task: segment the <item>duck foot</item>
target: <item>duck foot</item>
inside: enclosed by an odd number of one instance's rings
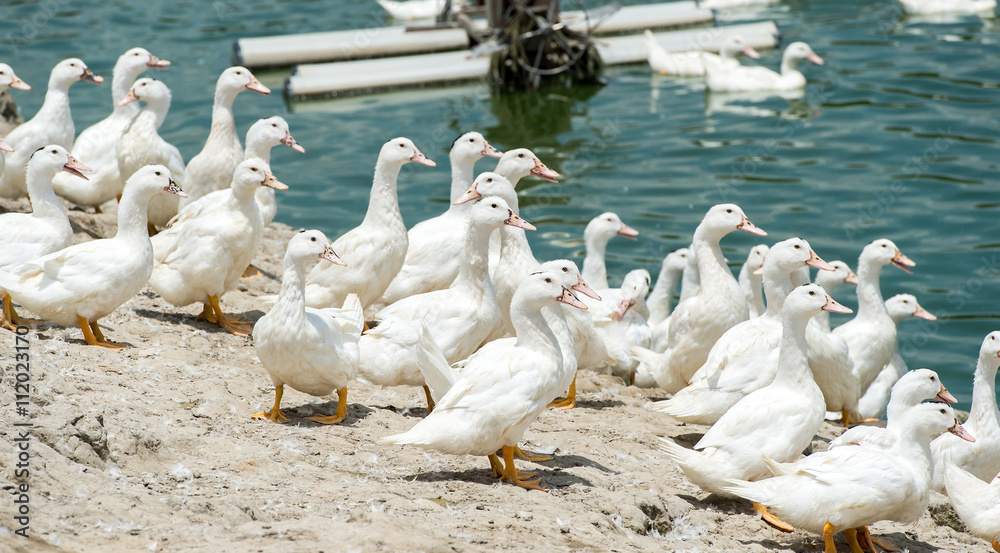
[[[107,340],[104,336],[96,322],[89,322],[81,316],[77,316],[78,324],[83,332],[85,341],[89,345],[100,346],[117,351],[121,351],[127,348],[127,346]]]
[[[753,502],[753,508],[761,517],[763,521],[773,528],[783,532],[790,533],[794,532],[795,529],[768,511],[767,507],[757,502]]]
[[[338,402],[336,414],[328,416],[317,416],[307,417],[308,420],[328,425],[339,423],[346,419],[347,403],[347,388],[346,386],[338,390]]]
[[[151,237],[155,235],[159,232],[156,228],[152,223],[147,222],[147,231],[149,236]]]
[[[554,408],[566,410],[574,408],[576,400],[576,378],[575,375],[571,384],[566,398],[553,401],[548,404],[546,408]]]
[[[825,546],[824,553],[837,553],[833,537],[836,529],[834,525],[827,521],[824,526],[823,535]]]
[[[851,550],[851,553],[866,553],[859,542],[859,529],[849,528],[844,530],[845,538]]]
[[[197,318],[203,320],[212,324],[218,324],[218,321],[215,316],[214,311],[208,303],[203,303],[203,310],[197,316]]]
[[[288,423],[289,421],[279,409],[280,403],[283,393],[283,384],[275,387],[275,401],[271,411],[252,415],[251,418],[257,420],[267,420],[273,423]]]
[[[244,271],[241,278],[251,278],[260,277],[264,274],[257,268],[250,265]]]
[[[535,474],[529,473],[524,473],[516,470],[514,466],[513,451],[513,447],[507,446],[503,446],[502,450],[505,464],[503,475],[501,477],[501,481],[508,482],[528,490],[538,490],[548,492],[548,489],[540,487],[540,478],[532,480],[525,480],[522,478],[529,478]]]
[[[493,473],[494,477],[498,478],[502,478],[504,471],[504,467],[502,462],[495,452],[487,456]]]
[[[430,414],[432,412],[436,405],[432,397],[429,387],[426,385],[423,386],[427,403],[427,414]]]
[[[237,318],[229,318],[223,312],[219,304],[218,296],[209,296],[209,300],[215,315],[218,325],[232,334],[243,337],[248,337],[252,328],[251,323],[241,321]]]
[[[855,419],[850,413],[850,411],[845,409],[846,410],[842,410],[842,417],[841,422],[845,428],[848,428],[862,424],[878,422],[880,420],[876,418]]]
[[[991,544],[994,549],[997,553],[1000,553],[1000,542],[997,538],[993,538],[991,542]]]
[[[515,445],[513,448],[513,455],[518,458],[531,462],[544,462],[551,461],[553,457],[532,452],[527,452],[521,449],[519,446]]]
[[[2,300],[2,312],[0,312],[0,327],[13,331],[16,331],[19,326],[41,326],[45,322],[40,320],[26,318],[18,316],[13,306],[11,296],[5,292],[0,293],[0,300]]]

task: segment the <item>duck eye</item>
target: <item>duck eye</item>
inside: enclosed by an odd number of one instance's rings
[[[162,176],[162,173],[160,171],[156,171],[155,174],[155,176]]]
[[[255,168],[251,168],[251,171],[254,172],[258,172],[258,169],[254,167]]]
[[[273,129],[274,128],[277,128],[277,125],[276,124],[272,124]]]
[[[492,184],[493,180],[492,178],[489,178],[485,181]]]
[[[942,414],[946,414],[946,411],[944,409],[940,409],[939,412]]]
[[[815,296],[815,292],[811,291],[809,293],[810,296]]]
[[[929,377],[929,378],[932,382],[936,380],[937,379],[933,376]]]
[[[733,213],[733,210],[732,209],[727,209],[727,213],[731,213],[729,214]]]
[[[401,148],[405,148],[405,145],[402,143],[400,143],[399,146]]]
[[[801,249],[800,245],[795,245],[794,248],[797,249]]]
[[[491,206],[491,207],[496,208],[498,207],[497,204],[493,203]]]
[[[886,248],[887,248],[887,245],[886,244],[882,244],[881,247]]]
[[[524,154],[523,153],[519,153],[521,154],[518,154],[519,159],[520,158],[524,158]]]
[[[318,241],[317,240],[317,238],[315,237],[311,237],[311,241],[314,242]]]
[[[568,267],[563,267],[562,270],[563,272],[567,273],[569,272]]]
[[[57,154],[58,153],[57,150],[54,149],[50,151],[54,154]]]
[[[240,71],[238,71],[234,74],[238,75],[242,75],[242,72]]]
[[[472,142],[476,141],[472,138],[470,138],[469,141],[470,143],[474,143]]]
[[[545,278],[545,282],[547,283],[551,283],[553,281],[549,278]]]

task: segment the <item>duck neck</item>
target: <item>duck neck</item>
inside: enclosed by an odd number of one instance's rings
[[[489,247],[490,237],[493,227],[479,224],[470,217],[467,225],[466,240],[458,276],[455,282],[454,288],[462,288],[470,292],[477,292],[481,293],[485,288],[489,277]]]
[[[533,258],[530,246],[527,241],[524,230],[507,225],[503,225],[499,230],[501,238],[501,262],[508,264],[514,267],[526,270],[534,270],[534,266],[523,263],[524,258]]]
[[[780,318],[785,299],[792,290],[793,286],[789,272],[776,264],[769,264],[765,263],[763,276],[763,287],[766,300],[765,314],[771,317]]]
[[[671,312],[673,296],[680,279],[680,272],[670,270],[664,266],[661,271],[647,301],[650,311],[649,324],[655,324],[664,320]]]
[[[218,143],[226,146],[233,144],[241,148],[240,142],[236,132],[235,122],[232,107],[238,92],[231,89],[217,87],[215,94],[210,132],[205,144]]]
[[[147,215],[149,202],[153,194],[160,192],[140,191],[130,195],[127,187],[119,203],[118,210],[118,230],[114,239],[134,243],[140,246],[149,244],[149,238],[147,226]]]
[[[169,109],[170,103],[168,99],[167,101],[159,101],[148,103],[142,111],[137,117],[149,118],[151,121],[154,129],[159,129],[164,121]]]
[[[43,103],[41,107],[33,119],[41,118],[49,120],[54,120],[58,121],[64,118],[69,118],[70,125],[72,128],[72,121],[70,113],[70,106],[68,92],[70,85],[50,79]]]
[[[234,183],[232,187],[232,194],[230,200],[231,206],[238,210],[242,210],[242,207],[254,200],[256,191],[260,187],[251,185],[238,185]]]
[[[775,381],[788,385],[799,386],[807,381],[814,381],[809,368],[807,354],[806,328],[811,315],[800,313],[784,313],[782,317],[782,337],[780,345],[777,371]]]
[[[402,164],[386,162],[379,160],[376,165],[367,213],[362,224],[381,225],[393,223],[402,224],[402,219],[398,204],[397,187],[397,180]]]
[[[57,197],[51,185],[55,173],[45,168],[33,167],[29,164],[26,177],[27,181],[27,189],[32,208],[32,216],[51,223],[69,225],[68,217],[64,207]]]
[[[515,330],[516,338],[516,346],[523,347],[555,356],[561,356],[557,339],[541,312],[541,306],[532,304],[515,295],[511,305],[511,320]]]
[[[731,281],[738,289],[739,287],[725,262],[719,243],[725,233],[712,232],[700,226],[695,233],[692,246],[695,252],[699,278],[699,294],[706,289],[706,284]],[[741,297],[743,290],[739,290]]]
[[[450,156],[451,170],[451,176],[452,180],[451,185],[450,199],[453,207],[455,202],[466,192],[472,183],[474,178],[474,166],[478,158],[472,159],[454,154]]]
[[[302,263],[297,262],[286,254],[284,259],[282,281],[278,299],[273,309],[280,310],[282,320],[288,319],[301,320],[306,318],[304,290],[305,291],[306,270]]]
[[[789,75],[794,73],[798,73],[798,68],[800,60],[790,57],[785,57],[782,59],[781,70],[781,75]]]
[[[608,240],[598,237],[591,236],[586,238],[586,256],[583,263],[583,277],[588,285],[597,290],[605,289],[609,287],[606,270],[605,255]]]
[[[879,277],[882,265],[876,262],[869,262],[859,261],[858,280],[857,288],[858,308],[857,318],[868,319],[875,319],[880,317],[889,318],[880,289]]]
[[[145,65],[136,68],[118,62],[113,69],[111,90],[112,96],[113,113],[116,115],[130,115],[134,116],[140,109],[138,105],[134,102],[121,106],[116,105],[130,92],[131,87],[135,81],[146,69]]]
[[[277,145],[268,143],[261,140],[252,141],[248,139],[243,159],[245,160],[255,158],[259,158],[269,165],[270,165],[271,149]]]
[[[976,421],[976,428],[997,428],[1000,424],[996,395],[996,378],[999,359],[993,355],[985,354],[979,358],[974,378],[973,397],[969,417],[969,421]]]
[[[932,456],[930,448],[930,438],[924,430],[910,419],[895,417],[895,421],[891,420],[887,421],[887,429],[894,433],[897,438],[894,446],[895,456],[917,468],[924,473],[929,482],[933,473]]]

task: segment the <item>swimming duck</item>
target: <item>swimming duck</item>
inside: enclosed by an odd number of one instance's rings
[[[1000,410],[997,405],[996,384],[996,377],[1000,360],[1000,331],[994,331],[985,337],[981,347],[974,378],[973,397],[968,419],[965,423],[966,428],[976,439],[974,444],[954,440],[944,436],[938,437],[931,444],[934,461],[933,489],[940,491],[944,488],[943,470],[946,462],[953,463],[981,480],[987,481],[1000,471]]]
[[[16,268],[22,263],[68,247],[73,244],[73,231],[64,207],[55,195],[51,187],[52,177],[62,170],[86,181],[82,172],[91,170],[71,156],[63,147],[53,144],[35,151],[27,163],[27,189],[33,210],[30,214],[18,213],[7,213],[0,215],[0,241],[4,246],[0,251],[0,269],[10,272],[16,272]],[[0,319],[0,326],[13,330],[19,324],[26,324],[32,321],[20,320],[11,304],[10,296],[4,291],[0,290],[3,309]]]
[[[817,272],[814,282],[822,286],[827,293],[832,296],[835,289],[844,283],[857,285],[857,276],[845,262],[839,260],[829,261],[829,265],[835,270],[831,271],[821,271]],[[824,312],[813,319],[823,331],[828,333],[831,331],[829,317],[829,313]]]
[[[996,0],[897,0],[906,14],[917,15],[954,13],[963,14],[987,14],[992,15],[996,8]]]
[[[590,220],[584,231],[584,238],[586,246],[586,254],[583,264],[583,278],[597,290],[609,288],[605,262],[605,253],[607,245],[612,237],[619,236],[633,239],[640,233],[621,221],[618,215],[612,212],[606,212]]]
[[[861,551],[857,535],[868,537],[867,525],[882,520],[913,523],[925,512],[929,500],[931,464],[929,439],[945,430],[969,441],[975,440],[958,422],[951,407],[938,403],[917,404],[906,412],[896,444],[889,450],[873,447],[840,447],[813,454],[794,462],[780,463],[765,459],[774,477],[752,482],[732,481],[723,491],[760,503],[770,508],[777,517],[796,528],[823,535],[826,553],[837,553],[833,538],[835,532],[843,530],[852,551]]]
[[[817,65],[823,65],[824,61],[804,42],[793,42],[786,48],[782,57],[780,74],[763,66],[741,66],[733,68],[717,69],[710,65],[706,65],[706,84],[709,91],[716,92],[788,91],[805,88],[806,78],[797,68],[802,61],[808,61]]]
[[[250,324],[225,316],[219,304],[220,297],[233,288],[259,248],[263,233],[263,225],[254,195],[258,187],[266,186],[285,191],[288,187],[277,180],[263,160],[251,159],[240,163],[234,173],[229,196],[215,209],[177,223],[152,237],[155,262],[149,281],[150,287],[165,300],[176,306],[181,307],[200,301],[205,307],[198,317],[218,325],[236,336],[248,336]]]
[[[340,251],[348,266],[338,272],[321,265],[315,266],[308,275],[306,283],[306,304],[311,307],[340,307],[348,293],[357,293],[364,309],[380,298],[403,264],[408,246],[406,228],[399,210],[397,191],[397,175],[404,164],[411,162],[433,167],[437,164],[425,156],[409,139],[401,137],[387,141],[382,147],[376,165],[368,210],[362,223],[334,241],[334,249]]]
[[[763,314],[765,309],[762,282],[762,269],[765,257],[770,249],[765,243],[752,247],[741,269],[737,279],[747,300],[751,319]]]
[[[330,416],[314,416],[307,419],[324,424],[335,424],[345,420],[347,404],[347,382],[356,374],[360,356],[358,345],[364,323],[360,302],[352,294],[343,310],[317,309],[306,307],[304,301],[305,278],[307,267],[318,258],[335,265],[344,265],[324,234],[317,230],[300,231],[289,242],[283,262],[284,269],[279,296],[271,310],[258,320],[254,328],[254,344],[258,357],[268,372],[275,386],[275,401],[271,411],[255,414],[251,418],[283,423],[289,422],[279,408],[285,385],[315,396],[324,396],[336,390],[338,394],[337,412]]]
[[[437,404],[433,412],[405,433],[383,438],[386,443],[409,444],[450,454],[487,456],[495,475],[522,488],[543,490],[538,480],[524,480],[533,476],[516,470],[513,459],[515,446],[530,425],[556,396],[563,363],[557,340],[541,312],[543,307],[559,301],[585,310],[584,305],[567,289],[559,284],[557,275],[543,272],[534,274],[523,280],[513,298],[512,309],[517,339],[513,345],[506,341],[488,344],[469,360],[456,381]],[[496,452],[501,448],[505,462],[501,464]]]
[[[769,385],[778,370],[777,357],[783,338],[783,311],[787,296],[793,289],[790,274],[801,267],[810,265],[825,269],[829,266],[812,250],[807,241],[800,238],[791,238],[771,246],[763,266],[763,279],[768,301],[766,311],[762,316],[739,323],[724,333],[712,347],[706,361],[692,377],[690,385],[676,392],[672,398],[651,404],[651,408],[666,413],[683,422],[698,424],[714,424],[734,405],[750,393]],[[807,323],[810,318],[804,318],[803,325]]]
[[[449,157],[452,171],[451,190],[448,210],[443,214],[418,223],[408,231],[408,246],[404,264],[383,295],[381,302],[387,305],[409,296],[447,288],[458,275],[463,244],[455,238],[455,229],[463,227],[468,211],[468,205],[454,203],[468,188],[475,176],[473,172],[475,163],[484,157],[501,157],[501,153],[487,142],[479,132],[468,132],[458,137],[453,143]]]
[[[169,110],[171,99],[170,89],[162,82],[149,78],[138,79],[125,96],[119,101],[119,105],[129,105],[138,100],[143,102],[147,105],[120,131],[117,140],[117,162],[119,174],[129,176],[145,165],[160,164],[169,168],[179,186],[183,187],[185,183],[184,172],[185,168],[184,161],[179,150],[160,136],[158,132]],[[164,227],[176,212],[180,198],[173,195],[158,195],[150,200],[148,218],[149,231],[151,235],[156,233],[156,229]]]
[[[990,542],[994,550],[1000,553],[1000,473],[988,484],[949,462],[944,469],[945,483],[949,498],[956,512],[970,532]]]
[[[51,71],[44,103],[32,119],[17,127],[6,136],[5,140],[14,150],[6,156],[3,172],[0,176],[0,196],[8,198],[20,198],[26,194],[26,166],[29,158],[35,150],[49,144],[54,144],[69,149],[75,135],[75,128],[70,110],[68,90],[75,82],[86,81],[98,84],[103,83],[103,78],[93,73],[81,59],[71,58],[60,62]]]
[[[887,410],[889,424],[884,428],[873,426],[857,426],[849,429],[829,443],[831,448],[849,445],[869,445],[886,449],[893,447],[897,439],[899,427],[903,422],[906,413],[910,408],[927,400],[932,400],[949,404],[958,402],[944,386],[936,372],[929,369],[916,369],[903,374],[891,388],[890,399]]]
[[[120,104],[140,75],[148,69],[168,69],[170,61],[161,59],[139,46],[128,50],[119,57],[113,69],[111,87],[113,112],[102,120],[83,130],[72,144],[71,154],[76,158],[86,160],[93,170],[88,182],[84,184],[68,175],[57,175],[52,185],[57,194],[80,206],[99,206],[121,194],[125,179],[135,171],[120,174],[116,155],[118,140],[129,124],[141,112],[137,104]],[[183,187],[182,173],[176,172],[171,164],[163,163],[171,169],[175,181]],[[177,198],[171,195],[155,195],[154,204],[161,198]],[[157,160],[148,164],[162,163]]]
[[[269,96],[270,92],[246,67],[234,66],[223,71],[216,84],[210,133],[200,153],[190,159],[185,169],[186,186],[190,200],[181,203],[181,207],[197,199],[214,191],[226,188],[232,180],[234,170],[243,159],[244,152],[237,133],[232,108],[234,102],[238,94],[246,90]]]
[[[756,50],[746,43],[742,37],[733,35],[728,37],[723,41],[718,54],[697,50],[681,52],[669,52],[659,45],[651,31],[645,30],[645,37],[647,52],[647,59],[651,68],[662,75],[671,75],[688,77],[705,76],[705,65],[712,62],[721,70],[725,68],[741,66],[737,56],[744,55],[757,60],[761,56]]]
[[[808,284],[795,289],[787,296],[782,312],[782,335],[777,370],[773,381],[768,385],[751,393],[733,405],[708,431],[694,447],[702,452],[687,449],[666,438],[660,438],[662,451],[678,464],[691,481],[707,491],[730,495],[725,489],[731,480],[756,480],[770,475],[765,458],[780,462],[794,461],[811,444],[813,437],[823,423],[825,413],[822,394],[812,378],[806,357],[805,325],[808,319],[824,310],[843,313],[851,311],[830,298],[818,285]],[[753,506],[772,524],[778,523],[765,514],[758,502]]]
[[[859,400],[857,409],[859,416],[863,419],[881,418],[890,394],[890,390],[898,379],[907,372],[907,365],[899,352],[898,342],[893,344],[893,352],[889,361]],[[932,321],[936,321],[937,317],[920,306],[915,297],[909,294],[899,294],[885,301],[887,311],[897,327],[901,321],[911,317]]]
[[[499,323],[500,315],[488,270],[488,245],[491,232],[504,225],[534,231],[533,226],[516,215],[501,197],[486,197],[470,207],[466,218],[464,246],[458,277],[450,288],[407,297],[379,311],[375,316],[380,324],[365,333],[359,344],[361,351],[360,374],[371,383],[384,386],[413,385],[425,386],[429,410],[433,409],[433,401],[420,372],[417,350],[425,346],[412,341],[421,338],[412,330],[404,329],[408,325],[422,324],[427,329],[427,336],[434,341],[449,364],[465,359],[474,352]]]
[[[436,18],[445,7],[445,0],[405,0],[401,1],[389,0],[377,0],[378,4],[386,11],[391,18],[401,20],[431,19]],[[452,10],[464,5],[466,2],[462,0],[453,0],[452,5]]]
[[[114,238],[84,242],[24,263],[11,272],[0,270],[0,288],[6,289],[13,299],[45,320],[65,326],[79,325],[87,343],[121,351],[125,346],[106,340],[97,323],[98,319],[107,315],[141,290],[149,278],[153,265],[153,252],[146,228],[146,212],[149,199],[161,190],[174,194],[184,194],[171,179],[167,167],[154,165],[145,167],[130,177],[126,184],[118,210],[118,231]]]

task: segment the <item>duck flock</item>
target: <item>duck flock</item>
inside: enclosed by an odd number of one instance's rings
[[[833,534],[843,532],[853,552],[893,547],[868,533],[867,525],[883,520],[913,522],[925,511],[931,490],[946,492],[967,527],[1000,551],[1000,417],[994,380],[1000,363],[1000,330],[984,337],[975,373],[972,412],[962,426],[949,405],[955,401],[934,370],[908,370],[897,347],[896,326],[906,318],[936,319],[909,294],[883,300],[878,279],[884,266],[910,271],[915,264],[885,237],[860,250],[854,271],[843,261],[825,261],[799,236],[753,247],[735,278],[719,245],[733,231],[766,236],[735,203],[712,206],[692,234],[690,246],[666,255],[654,285],[645,267],[626,273],[620,287],[610,288],[603,257],[612,238],[638,235],[614,213],[599,214],[586,226],[583,270],[570,260],[537,260],[527,239],[536,227],[519,216],[516,186],[523,177],[556,181],[560,176],[525,147],[499,152],[478,132],[463,133],[450,147],[451,204],[444,213],[406,229],[397,200],[397,177],[405,163],[435,166],[409,138],[392,138],[378,152],[368,210],[360,224],[331,242],[320,230],[302,230],[287,243],[280,292],[255,324],[226,314],[221,301],[242,279],[260,275],[251,265],[276,211],[275,192],[287,189],[269,168],[270,150],[281,143],[303,153],[282,117],[263,118],[249,128],[244,149],[236,130],[231,106],[240,92],[270,93],[245,67],[229,67],[217,80],[210,132],[201,153],[186,162],[157,132],[170,107],[170,91],[164,83],[140,74],[170,65],[142,48],[132,48],[117,60],[112,81],[113,113],[76,136],[68,92],[77,81],[102,82],[80,59],[66,59],[53,68],[42,109],[0,142],[0,196],[30,199],[32,212],[0,214],[0,288],[3,292],[3,325],[10,330],[46,322],[81,329],[86,344],[119,350],[126,347],[106,338],[98,322],[146,287],[178,308],[202,303],[201,318],[239,336],[249,336],[275,387],[274,407],[252,418],[286,424],[280,404],[285,385],[316,397],[338,392],[337,412],[309,418],[327,425],[345,420],[349,385],[355,378],[382,386],[423,387],[429,414],[406,432],[382,440],[457,455],[485,455],[496,478],[527,489],[544,490],[539,479],[515,468],[515,459],[545,459],[517,447],[525,431],[546,408],[573,408],[578,370],[616,374],[631,385],[662,388],[670,397],[649,407],[679,421],[712,426],[692,450],[662,437],[660,449],[694,483],[709,492],[748,499],[766,524],[785,531],[802,530],[823,535],[827,553],[835,552]],[[97,207],[118,197],[116,236],[75,244],[64,203]],[[853,313],[830,296],[844,283],[857,285],[858,304],[853,319],[832,329],[827,313]],[[850,427],[824,451],[801,457],[828,418]],[[7,65],[0,64],[0,87],[31,90]],[[476,173],[474,165],[484,157],[498,158],[492,171]],[[810,49],[791,45],[802,59],[822,62]],[[886,427],[855,425],[884,415]],[[41,318],[36,322],[19,316],[15,304]],[[731,51],[752,54],[747,46],[733,43]]]

